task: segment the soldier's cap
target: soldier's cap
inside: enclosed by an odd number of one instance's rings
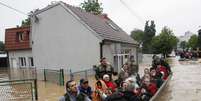
[[[80,80],[80,84],[88,83],[88,80],[83,78],[81,79]]]

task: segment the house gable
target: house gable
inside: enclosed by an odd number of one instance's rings
[[[77,69],[82,69],[83,67],[87,68],[91,68],[92,64],[96,63],[98,61],[100,53],[100,48],[99,43],[102,41],[94,35],[93,32],[86,28],[86,26],[84,25],[76,18],[70,13],[60,5],[58,5],[38,14],[37,15],[39,21],[38,22],[34,22],[32,18],[32,27],[33,49],[33,55],[36,61],[35,62],[36,66],[42,67],[46,67],[50,68],[55,67],[61,67]],[[82,66],[81,67],[82,64],[86,64]]]

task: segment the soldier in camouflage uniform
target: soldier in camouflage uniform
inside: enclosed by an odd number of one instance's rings
[[[112,80],[112,74],[114,74],[114,68],[110,65],[112,64],[109,64],[106,60],[106,58],[102,58],[100,61],[100,66],[99,64],[96,68],[96,79],[101,79],[102,78],[104,74],[108,74],[110,76],[110,80]]]

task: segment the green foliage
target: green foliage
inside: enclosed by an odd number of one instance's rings
[[[4,51],[5,47],[4,43],[1,41],[0,42],[0,51]]]
[[[142,30],[138,29],[134,29],[131,33],[131,35],[130,35],[134,40],[138,41],[138,42],[140,45],[143,41],[144,33]]]
[[[190,48],[195,50],[197,47],[198,40],[198,36],[196,35],[192,35],[190,39],[188,41],[187,46]]]
[[[155,35],[156,31],[154,21],[151,21],[151,23],[149,26],[149,21],[146,21],[144,30],[143,45],[143,50],[142,48],[144,54],[145,53],[152,53],[152,49],[151,42],[152,39]]]
[[[156,32],[154,21],[152,19],[150,27],[150,31],[151,37],[154,37]]]
[[[21,22],[21,27],[25,27],[30,26],[31,23],[30,18],[28,18],[24,20]]]
[[[180,46],[183,50],[187,48],[187,42],[186,41],[182,41],[180,44]]]
[[[165,57],[172,52],[173,49],[176,48],[178,41],[177,37],[176,37],[172,31],[173,30],[168,29],[170,28],[164,27],[161,32],[158,36],[154,37],[151,43],[152,43],[153,51],[155,54],[163,54]]]
[[[81,8],[87,11],[88,12],[90,12],[96,15],[97,15],[102,13],[103,9],[101,6],[103,4],[97,3],[99,2],[92,0],[94,1],[88,2],[84,1],[84,3],[81,3]]]

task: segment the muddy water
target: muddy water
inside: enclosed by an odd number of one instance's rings
[[[1,83],[0,86],[0,101],[31,101],[31,92],[30,85],[23,84],[9,85],[6,83]],[[58,84],[46,82],[40,80],[39,79],[37,83],[38,91],[38,101],[58,101],[59,97],[63,95],[65,90],[64,86],[59,86]],[[5,68],[1,68],[0,71],[0,81],[15,80],[29,79],[33,79],[34,78],[33,73],[33,71],[23,70],[9,70]],[[26,86],[28,87],[25,87]]]
[[[183,62],[179,62],[178,63],[177,58],[172,58],[171,67],[172,65],[172,71],[174,72],[173,76],[171,80],[167,86],[161,94],[157,101],[201,101],[201,63],[193,62],[194,61]],[[58,101],[59,97],[63,95],[65,92],[65,87],[63,86],[58,86],[60,85],[54,83],[50,83],[39,80],[37,86],[38,84],[38,92],[39,100],[37,101]],[[1,69],[0,72],[0,81],[10,79],[11,75],[9,73],[6,69]],[[142,63],[139,70],[140,74],[143,74],[143,69],[146,67],[150,67],[151,60],[150,62]],[[15,72],[16,75],[18,75],[18,76],[14,76],[16,80],[16,78],[27,78],[26,73],[27,73],[25,70],[24,74]],[[94,76],[92,76],[88,78],[91,86],[94,87],[95,80]],[[31,73],[33,72],[29,73],[27,74],[29,75],[33,74]],[[77,79],[76,80],[79,84],[79,80]],[[70,78],[64,78],[66,79],[65,81]],[[28,101],[26,100],[25,100],[23,101]]]
[[[65,91],[65,87],[63,86],[61,86],[55,83],[50,82],[46,82],[42,81],[43,79],[43,72],[38,72],[37,74],[38,79],[37,83],[38,91],[38,101],[59,101],[57,100],[61,97],[60,96],[64,95]],[[26,91],[30,91],[30,88],[28,88],[24,87],[24,84],[22,85],[8,86],[10,85],[2,86],[0,84],[0,101],[21,101],[31,101],[31,92],[29,92]],[[27,69],[15,69],[11,70],[7,69],[0,69],[0,81],[11,80],[18,80],[27,79],[31,79],[35,78],[35,72],[31,70]],[[93,87],[96,80],[95,81],[94,75],[88,77],[90,85]],[[77,83],[78,85],[81,77],[82,79],[84,76],[77,75],[76,74],[74,78]],[[69,81],[69,77],[66,73],[65,75],[65,83],[68,79]],[[27,92],[25,95],[20,92]],[[15,95],[11,94],[15,91]],[[29,97],[22,97],[24,96],[28,96]],[[20,93],[22,94],[18,94]],[[29,96],[28,95],[29,93]],[[18,97],[19,96],[21,97]]]
[[[201,64],[196,61],[185,61],[179,62],[177,58],[172,58],[172,60],[173,60],[171,64],[172,66],[173,75],[171,80],[167,86],[168,87],[164,89],[160,96],[157,100],[158,101],[201,101]]]

